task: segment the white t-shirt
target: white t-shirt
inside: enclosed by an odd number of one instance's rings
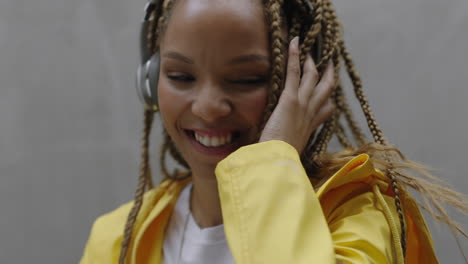
[[[189,183],[183,190],[177,201],[165,234],[163,249],[163,264],[235,264],[226,240],[223,224],[217,226],[205,228],[200,228],[194,219],[190,210],[189,201],[190,194],[192,187],[192,183]]]

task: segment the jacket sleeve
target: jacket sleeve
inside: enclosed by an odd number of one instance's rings
[[[236,263],[240,264],[255,263],[267,263],[271,264],[290,263],[300,264],[305,263],[393,263],[393,257],[390,231],[384,215],[377,207],[372,192],[365,193],[352,197],[332,210],[326,218],[316,194],[303,168],[297,151],[287,143],[280,141],[269,141],[243,147],[230,155],[218,164],[215,172],[217,179],[227,240]]]

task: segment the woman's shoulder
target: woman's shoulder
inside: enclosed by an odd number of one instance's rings
[[[381,187],[387,187],[388,183],[390,182],[388,177],[380,170],[375,167],[373,161],[369,155],[364,153],[356,156],[350,160],[332,175],[324,180],[315,183],[317,194],[319,197],[330,191],[344,186],[344,185],[365,186],[371,187],[376,184]]]
[[[321,203],[323,211],[329,222],[337,218],[337,214],[341,214],[355,210],[376,210],[383,211],[387,210],[388,214],[386,215],[388,223],[395,222],[399,228],[397,211],[395,205],[395,197],[390,178],[385,171],[379,169],[375,167],[376,162],[367,154],[361,154],[356,156],[348,162],[339,170],[320,185],[317,189],[317,195]],[[433,260],[437,259],[434,252],[434,248],[432,238],[423,216],[416,201],[408,191],[404,187],[400,186],[399,193],[403,209],[405,220],[407,224],[406,229],[407,240],[410,241],[407,251],[408,252],[407,259],[424,259]],[[414,263],[410,261],[407,263]]]
[[[172,202],[172,197],[185,185],[186,181],[182,181],[169,179],[166,179],[159,184],[154,188],[148,191],[144,194],[140,210],[139,215],[144,216],[150,211],[152,210],[156,203],[161,200],[168,202]],[[121,233],[127,219],[129,213],[135,201],[133,200],[119,206],[119,207],[98,217],[94,222],[92,230],[97,232],[105,227],[104,229],[120,230],[116,233]],[[137,222],[142,220],[144,219],[137,219]]]
[[[331,215],[338,210],[351,210],[351,207],[361,206],[370,210],[379,209],[384,205],[392,209],[392,213],[397,211],[393,210],[395,196],[392,188],[391,179],[382,171],[375,167],[375,163],[370,155],[364,153],[356,156],[351,159],[337,171],[325,180],[318,184],[313,184],[325,215]],[[410,200],[413,200],[406,191],[402,190],[399,197],[404,196]]]
[[[127,219],[129,213],[133,206],[134,202],[133,200],[124,204],[113,210],[98,217],[93,223],[84,254],[83,259],[86,259],[87,256],[93,256],[92,259],[96,260],[101,256],[107,258],[114,258],[118,257],[118,250],[123,237],[123,232]],[[146,192],[144,195],[140,210],[134,226],[134,232],[137,233],[139,228],[157,204],[165,203],[164,207],[168,204],[174,201],[177,194],[177,190],[181,189],[184,183],[183,181],[169,180],[165,180],[156,187]],[[103,263],[109,263],[103,260]]]

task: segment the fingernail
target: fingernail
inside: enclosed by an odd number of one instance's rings
[[[298,50],[299,49],[298,44],[299,37],[297,36],[295,37],[291,40],[290,46],[291,45],[294,49]]]

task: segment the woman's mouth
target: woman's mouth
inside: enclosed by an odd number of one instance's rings
[[[240,131],[213,132],[209,132],[190,130],[184,130],[190,140],[197,150],[205,154],[214,155],[226,155],[230,153],[236,149],[240,146],[239,140],[241,135]]]

